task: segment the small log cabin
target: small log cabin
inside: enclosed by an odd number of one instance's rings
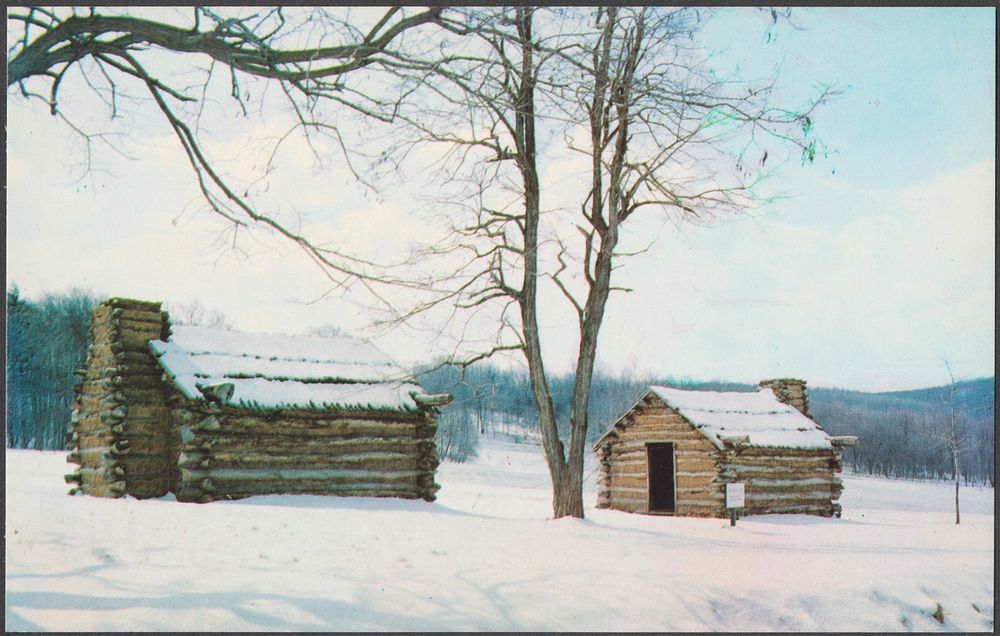
[[[451,400],[449,395],[430,395],[407,378],[407,373],[372,345],[352,338],[254,334],[191,326],[171,326],[160,304],[113,297],[93,310],[87,366],[81,370],[69,436],[73,450],[67,459],[81,467],[66,478],[85,494],[108,497],[158,497],[173,491],[179,501],[201,502],[275,493],[321,494],[435,499],[437,456],[435,441],[437,408]]]
[[[726,517],[725,492],[728,482],[742,482],[745,486],[745,505],[740,514],[799,513],[838,517],[842,509],[837,501],[844,487],[837,473],[843,469],[838,447],[858,444],[855,436],[830,437],[809,415],[804,381],[794,379],[764,380],[756,392],[698,391],[652,386],[625,414],[614,423],[592,448],[599,455],[598,507],[638,513],[718,517]]]

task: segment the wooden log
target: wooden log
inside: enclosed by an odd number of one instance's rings
[[[125,388],[135,389],[158,390],[166,390],[166,384],[160,372],[152,375],[144,375],[134,374],[110,376],[100,381],[100,386],[107,390],[113,391]]]
[[[747,507],[758,505],[773,505],[779,503],[814,502],[819,501],[830,502],[830,489],[820,490],[788,492],[766,492],[752,491],[748,489],[746,495]]]
[[[440,460],[436,457],[425,457],[418,458],[416,465],[419,470],[425,470],[434,471],[440,464]]]
[[[785,463],[780,462],[765,464],[743,464],[721,463],[720,470],[731,473],[760,476],[767,476],[787,473],[792,474],[812,473],[832,475],[832,469],[823,462],[807,462]]]
[[[98,321],[113,319],[123,319],[140,321],[163,322],[166,312],[161,310],[159,313],[146,309],[142,309],[128,308],[120,306],[116,307],[111,305],[101,305],[91,310],[91,325]]]
[[[612,474],[611,483],[611,487],[616,489],[624,487],[639,488],[646,489],[647,485],[647,480],[645,476],[627,476]]]
[[[81,397],[93,397],[98,400],[106,398],[110,401],[117,401],[121,403],[134,404],[138,403],[159,404],[165,403],[167,396],[164,385],[153,388],[137,388],[126,386],[116,389],[110,390],[102,386],[100,381],[85,381]]]
[[[426,490],[437,490],[439,487],[434,480],[434,473],[423,473],[417,475],[416,482],[419,487]]]
[[[422,407],[427,408],[432,408],[444,406],[452,402],[453,398],[452,395],[446,393],[438,394],[422,394],[414,392],[411,395],[416,403]]]
[[[834,507],[830,504],[777,504],[762,506],[751,506],[748,501],[748,505],[745,510],[745,514],[753,515],[762,514],[807,514],[821,516],[832,516],[834,512]]]
[[[92,319],[91,326],[95,333],[111,333],[112,331],[124,329],[138,333],[150,333],[150,339],[159,339],[162,328],[162,322],[158,319],[145,314],[139,315],[99,316]]]
[[[111,423],[97,422],[87,419],[76,425],[74,429],[85,435],[109,435],[115,438],[126,437],[130,439],[149,438],[165,440],[166,422],[159,419],[148,419],[130,418],[124,421]]]
[[[631,425],[646,426],[652,425],[659,426],[671,426],[679,429],[686,428],[690,430],[691,426],[685,418],[675,412],[665,409],[657,409],[655,410],[646,410],[634,413],[625,419],[626,428]]]
[[[419,424],[415,427],[414,436],[419,439],[432,439],[436,436],[437,424]]]
[[[615,500],[610,503],[611,508],[625,512],[636,513],[646,513],[648,510],[648,503],[644,501]]]
[[[708,488],[714,484],[719,483],[716,479],[716,475],[712,474],[704,475],[677,474],[675,477],[675,486],[679,488]]]
[[[663,438],[656,440],[637,440],[629,438],[623,438],[620,442],[614,445],[611,452],[612,459],[628,454],[638,454],[645,455],[648,443],[671,443],[670,439]],[[683,442],[675,443],[675,456],[679,457],[686,454],[694,456],[699,454],[706,455],[718,454],[718,450],[706,440],[703,442]]]
[[[717,471],[711,470],[701,470],[695,471],[681,470],[679,466],[675,472],[676,477],[703,477],[708,479],[709,481],[719,479],[719,475]]]
[[[833,483],[831,479],[819,477],[810,477],[808,478],[769,479],[763,478],[758,478],[752,479],[747,482],[747,488],[753,490],[753,492],[768,492],[772,491],[779,492],[806,490],[814,490],[822,488],[832,489]]]
[[[90,467],[107,467],[119,466],[125,469],[126,474],[145,475],[152,475],[164,472],[168,467],[166,459],[163,455],[139,455],[115,456],[108,452],[106,448],[99,449],[85,449],[80,451],[81,457],[81,464]]]
[[[180,451],[176,463],[177,467],[182,468],[206,470],[216,465],[215,457],[207,453],[201,453],[185,451]]]
[[[144,481],[140,478],[130,477],[128,481],[126,494],[139,499],[156,498],[163,496],[170,492],[164,479]]]
[[[647,492],[645,487],[635,487],[619,486],[613,485],[609,491],[612,497],[616,499],[624,497],[624,498],[641,499],[645,500],[647,497]]]
[[[335,422],[339,420],[347,421],[392,424],[408,424],[412,426],[424,421],[424,414],[416,411],[409,412],[396,410],[339,410],[335,408],[325,409],[306,409],[284,408],[260,410],[255,411],[246,407],[238,407],[230,405],[223,405],[220,412],[227,418],[234,416],[241,419],[250,420],[254,418],[265,420],[281,420],[289,425],[295,420],[305,420],[315,422]],[[247,415],[248,411],[255,415]]]
[[[674,443],[676,451],[698,450],[713,451],[717,448],[705,437],[681,437],[667,431],[638,432],[634,433],[627,431],[620,436],[620,440],[613,449],[620,452],[642,448],[649,443]]]
[[[109,446],[107,452],[113,457],[119,457],[127,455],[135,450],[129,440],[123,439],[118,439]],[[152,452],[147,450],[143,449],[147,452]]]
[[[718,517],[724,517],[728,516],[724,507],[718,504],[707,504],[699,505],[683,503],[678,502],[675,514],[679,516],[705,517],[709,518]]]
[[[331,455],[332,456],[310,455],[308,459],[295,455],[246,454],[217,452],[198,460],[197,455],[182,452],[183,460],[178,459],[180,467],[185,468],[194,465],[199,466],[207,461],[212,470],[236,469],[265,470],[306,469],[310,470],[360,468],[372,470],[397,471],[418,471],[418,459],[414,454],[398,453],[366,453]]]
[[[102,303],[102,305],[106,305],[116,309],[121,309],[129,311],[159,313],[161,309],[161,303],[154,301],[146,301],[124,297],[112,297]]]
[[[724,501],[725,495],[723,491],[704,487],[676,487],[675,494],[678,500],[683,499],[692,502],[711,502]]]
[[[101,342],[94,342],[88,346],[88,361],[94,361],[113,360],[117,361],[129,358],[134,358],[138,355],[146,356],[146,359],[152,358],[152,354],[149,350],[146,342],[135,341],[127,345],[119,340],[108,340]]]
[[[99,447],[110,447],[115,441],[117,437],[106,429],[96,431],[89,431],[73,432],[76,437],[76,443],[81,451]]]
[[[124,488],[125,481],[111,474],[102,466],[96,467],[81,467],[79,473],[82,479],[80,483],[84,489],[85,493],[90,494],[87,488],[109,489],[116,484],[122,484],[121,488]]]
[[[711,456],[705,457],[704,455],[700,456],[686,456],[678,457],[676,461],[676,470],[683,472],[718,472],[719,468],[717,462]]]
[[[126,376],[124,377],[137,376],[162,375],[162,370],[157,364],[137,364],[129,365],[121,363],[117,363],[112,365],[106,365],[102,366],[96,365],[89,370],[96,374],[100,379],[104,379],[116,376]]]
[[[228,381],[220,381],[199,386],[198,389],[207,400],[219,403],[225,403],[229,401],[235,390],[235,383]]]
[[[119,486],[112,487],[112,486],[97,485],[93,486],[85,486],[78,488],[79,491],[88,496],[106,498],[120,498],[124,496],[124,490]]]
[[[80,411],[97,412],[118,406],[127,403],[124,394],[120,392],[107,392],[102,395],[88,394],[80,395],[77,399],[78,407]]]
[[[119,364],[125,364],[131,366],[157,366],[155,359],[148,350],[138,351],[128,351],[112,352],[109,345],[96,343],[88,346],[87,369],[99,369]]]
[[[624,431],[622,435],[646,433],[657,433],[668,434],[679,439],[705,439],[704,435],[689,424],[682,420],[670,421],[672,420],[654,419],[639,419],[627,422],[623,427]]]
[[[162,474],[169,468],[167,457],[163,455],[130,453],[126,456],[119,456],[109,455],[110,459],[126,468],[128,475],[142,475],[149,476]]]
[[[148,394],[162,396],[154,399],[162,400],[166,386],[159,379],[155,383],[151,381],[137,385],[126,380],[121,376],[114,376],[110,378],[86,380],[79,383],[80,389],[77,393],[94,396],[99,399],[117,392],[121,392],[128,396],[129,392],[143,391]],[[127,398],[128,403],[133,400]]]
[[[313,418],[309,420],[281,415],[266,417],[244,415],[235,417],[227,415],[224,409],[219,419],[220,425],[219,434],[260,434],[294,436],[306,435],[347,437],[353,436],[390,437],[415,437],[416,424],[412,422],[396,421],[385,422],[377,419],[355,418],[326,418],[313,413]]]
[[[745,474],[761,474],[759,475],[786,473],[815,472],[826,474],[831,474],[832,470],[828,464],[821,461],[768,462],[746,463],[720,463],[720,470]]]
[[[176,497],[179,502],[192,503],[208,503],[215,500],[213,496],[205,492],[196,484],[183,484],[174,488],[174,492]],[[238,498],[231,496],[227,498]]]
[[[214,452],[240,454],[248,452],[270,455],[294,457],[299,456],[326,455],[356,452],[394,450],[415,456],[424,456],[435,450],[433,443],[428,446],[411,438],[399,437],[376,438],[368,437],[297,437],[285,435],[239,435],[204,433],[181,442],[179,446],[185,449],[210,449]]]
[[[781,457],[784,458],[833,458],[834,452],[830,449],[809,449],[749,447],[737,453],[743,460],[748,460],[752,458],[761,458],[768,459]]]
[[[413,483],[384,484],[379,482],[359,482],[339,483],[322,480],[305,480],[232,481],[222,482],[213,476],[212,485],[216,490],[213,499],[233,499],[259,495],[282,494],[309,494],[343,496],[417,498],[421,498],[426,490]],[[201,490],[201,482],[195,485],[184,485],[179,489],[178,500],[183,501],[199,500],[208,494]]]
[[[76,421],[71,423],[72,429],[86,435],[107,431],[111,429],[112,424],[119,424],[120,420],[111,420],[94,415],[87,414],[82,416]]]
[[[244,482],[249,483],[273,481],[319,481],[333,483],[375,483],[382,484],[415,483],[416,478],[423,473],[416,470],[399,470],[391,471],[359,467],[346,468],[314,469],[284,468],[215,468],[205,471],[181,468],[181,481],[199,481],[205,478],[210,478],[218,485]]]
[[[675,482],[675,492],[679,493],[684,492],[707,492],[717,490],[717,488],[712,485],[711,481],[704,478],[677,478]],[[612,476],[611,485],[612,488],[639,488],[645,490],[647,487],[647,479],[643,476]]]
[[[66,475],[67,484],[71,481],[82,484],[85,479],[90,485],[108,485],[125,480],[126,472],[124,468],[118,465],[92,467],[86,466],[80,468],[79,472],[75,475]]]

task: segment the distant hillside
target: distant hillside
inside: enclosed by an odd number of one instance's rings
[[[860,404],[882,409],[919,407],[934,408],[946,404],[950,398],[951,386],[939,386],[927,388],[904,391],[870,393],[843,389],[810,388],[809,393],[812,403],[828,403],[838,401]],[[992,412],[994,408],[995,396],[995,378],[989,377],[956,382],[956,403],[965,411],[975,411]]]
[[[951,386],[942,386],[910,391],[874,393],[837,389],[809,388],[810,413],[827,430],[834,435],[859,435],[862,446],[844,451],[848,471],[892,477],[942,479],[951,477],[951,461],[943,445],[935,437],[948,415]],[[463,378],[457,369],[438,369],[420,379],[432,391],[450,391],[456,400],[442,415],[439,440],[443,456],[461,460],[473,454],[479,434],[515,422],[529,430],[535,425],[534,403],[525,373],[502,371],[484,365],[467,368]],[[984,378],[956,383],[955,403],[963,418],[966,441],[959,468],[967,482],[994,484],[995,465],[993,452],[995,403],[994,378]],[[705,390],[755,390],[757,386],[723,381],[699,383],[666,378],[639,378],[596,374],[592,388],[588,437],[593,442],[632,404],[650,383]],[[554,406],[561,425],[566,426],[573,378],[568,375],[550,377]]]
[[[951,462],[947,450],[937,436],[947,420],[951,406],[952,386],[937,386],[918,390],[872,393],[834,389],[810,389],[810,410],[815,419],[832,434],[860,435],[861,447],[845,452],[845,463],[856,472],[906,478],[943,478],[952,476]],[[960,471],[967,482],[995,484],[995,377],[956,382],[955,388],[955,407],[961,415],[964,432],[963,451],[960,455]]]

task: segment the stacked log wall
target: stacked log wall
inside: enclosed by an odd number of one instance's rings
[[[747,448],[743,450],[730,451],[720,464],[721,476],[727,480],[744,482],[746,506],[742,514],[787,514],[800,513],[826,516],[839,515],[841,508],[837,501],[844,488],[838,474],[842,469],[839,453],[830,449]]]
[[[179,501],[204,502],[266,494],[305,494],[417,498],[433,501],[439,487],[434,478],[438,460],[435,442],[436,420],[434,412],[394,413],[315,411],[285,409],[276,411],[250,411],[207,402],[193,402],[176,393],[172,398],[173,435],[179,445],[174,490]]]
[[[66,460],[80,465],[77,471],[66,476],[67,482],[78,484],[70,493],[78,491],[94,496],[119,497],[128,494],[138,498],[162,496],[170,490],[169,467],[175,456],[170,442],[166,387],[160,369],[147,344],[149,340],[169,338],[169,321],[160,304],[113,297],[92,310],[88,353],[85,367],[76,373],[82,378],[75,386],[74,408],[68,431],[68,441],[72,450]]]
[[[689,516],[724,516],[724,481],[719,474],[718,465],[721,455],[717,449],[682,417],[654,396],[649,396],[619,422],[615,435],[600,448],[598,491],[598,507],[648,514],[648,468],[646,445],[653,443],[673,443],[675,451],[675,514]]]

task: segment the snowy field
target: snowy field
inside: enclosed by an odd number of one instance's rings
[[[994,519],[992,489],[963,488],[962,525],[954,526],[951,489],[946,485],[845,477],[844,518],[830,519],[787,515],[745,518],[730,528],[728,521],[644,516],[594,509],[593,470],[588,481],[587,519],[550,521],[548,478],[538,448],[488,439],[476,460],[466,464],[445,463],[438,471],[442,488],[437,502],[297,496],[271,496],[205,505],[181,504],[171,500],[109,500],[67,496],[65,453],[6,450],[6,630],[146,630],[309,631],[395,630],[914,631],[992,631],[994,612]]]

